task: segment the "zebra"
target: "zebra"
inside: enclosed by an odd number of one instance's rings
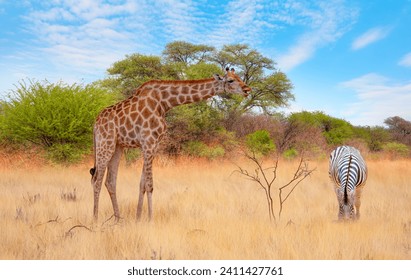
[[[338,219],[341,220],[348,217],[351,220],[360,218],[361,194],[367,179],[367,166],[359,151],[355,148],[350,146],[340,146],[331,152],[329,166],[329,175],[335,186],[335,190],[339,205],[339,210]],[[354,209],[354,204],[355,206],[355,212]]]

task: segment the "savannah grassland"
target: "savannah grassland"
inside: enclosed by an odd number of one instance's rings
[[[0,167],[0,238],[0,259],[289,259],[294,260],[321,259],[411,259],[411,160],[368,160],[369,178],[363,194],[361,220],[351,223],[337,223],[337,202],[327,172],[327,160],[310,161],[310,168],[317,168],[312,175],[300,184],[285,204],[281,220],[275,225],[269,221],[264,191],[258,188],[256,184],[233,172],[236,168],[234,162],[244,167],[248,166],[244,160],[223,161],[177,160],[157,159],[154,168],[154,179],[155,187],[153,196],[154,218],[152,222],[142,221],[136,222],[135,217],[138,195],[138,187],[141,171],[141,162],[128,166],[123,163],[120,167],[117,191],[122,219],[117,225],[111,218],[112,210],[109,196],[104,186],[100,198],[100,215],[98,223],[92,223],[93,194],[88,171],[92,164],[88,163],[69,167],[44,165],[33,160],[19,159],[8,160],[3,158]],[[286,183],[293,173],[297,163],[293,161],[280,161],[277,186]]]

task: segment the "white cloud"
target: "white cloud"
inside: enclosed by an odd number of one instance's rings
[[[401,59],[399,63],[399,65],[407,67],[411,67],[411,52],[407,54],[403,57]]]
[[[343,87],[353,90],[357,94],[358,101],[349,105],[346,109],[343,114],[348,120],[357,125],[382,125],[386,118],[398,115],[406,119],[411,119],[411,112],[408,105],[411,104],[411,81],[401,82],[395,82],[386,77],[373,73],[372,73],[341,83]]]
[[[221,40],[220,44],[217,41],[217,45],[221,45],[222,42],[226,44],[236,42],[253,42],[258,37],[262,35],[261,30],[264,23],[263,17],[261,15],[262,6],[258,3],[262,1],[248,0],[242,0],[240,1],[232,1],[227,4],[224,12],[220,18],[220,22],[216,29],[212,31],[211,36],[220,36]]]
[[[289,11],[289,15],[293,15],[293,17],[285,17],[287,23],[298,26],[302,26],[308,30],[297,38],[295,43],[284,53],[280,55],[277,61],[280,68],[285,71],[288,71],[311,58],[315,53],[317,49],[334,42],[340,38],[346,31],[350,29],[357,17],[358,11],[354,8],[349,8],[345,6],[343,1],[335,0],[336,1],[320,2],[315,5],[309,5],[304,2],[288,1],[286,7]]]
[[[330,0],[322,3],[300,0],[273,1],[269,0],[232,0],[224,2],[215,1],[173,0],[87,0],[81,1],[71,0],[33,1],[28,0],[24,24],[27,33],[31,35],[30,39],[23,38],[20,46],[30,46],[30,48],[20,47],[36,58],[25,61],[26,66],[31,63],[29,77],[42,75],[47,78],[51,75],[69,73],[87,81],[92,81],[103,77],[107,68],[116,61],[133,52],[159,55],[165,44],[174,40],[183,40],[195,43],[207,44],[219,47],[225,44],[244,43],[257,47],[266,44],[273,45],[278,31],[288,28],[299,31],[293,45],[276,59],[282,70],[289,70],[314,56],[317,49],[334,42],[344,34],[356,19],[356,10],[347,6],[343,0]],[[8,72],[12,72],[14,66],[10,63]]]
[[[27,28],[35,37],[32,51],[56,67],[60,72],[74,72],[81,77],[85,75],[101,76],[113,62],[121,58],[127,53],[131,53],[134,46],[145,43],[144,39],[136,42],[131,31],[134,25],[127,26],[134,16],[139,15],[136,2],[127,0],[114,2],[101,1],[83,1],[64,0],[55,2],[49,2],[31,7],[31,12],[25,16]],[[140,34],[145,34],[143,29]]]
[[[354,50],[358,50],[363,48],[371,44],[383,39],[389,34],[390,30],[390,28],[386,27],[377,27],[369,30],[364,33],[355,39],[352,44],[351,48]]]
[[[157,33],[165,35],[166,39],[170,41],[173,40],[178,40],[191,41],[192,38],[197,38],[198,34],[199,34],[197,29],[198,25],[198,11],[194,2],[190,0],[179,1],[177,0],[162,0],[160,1],[155,1],[151,3],[150,12],[154,14],[156,19],[151,27],[157,28],[160,31]]]

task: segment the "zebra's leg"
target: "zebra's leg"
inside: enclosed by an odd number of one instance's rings
[[[337,198],[339,205],[338,220],[340,221],[344,219],[345,213],[344,197],[344,193],[340,188],[336,188],[335,190],[337,197]]]
[[[361,199],[362,188],[360,187],[359,187],[356,189],[355,200],[356,217],[357,221],[360,217],[360,213]]]
[[[356,218],[355,215],[356,214],[355,211],[354,207],[355,203],[355,197],[356,193],[354,188],[354,191],[353,191],[348,194],[348,198],[347,205],[346,207],[348,216],[350,220],[354,220]]]
[[[354,220],[355,218],[355,214],[354,205],[351,203],[350,202],[347,206],[349,218],[350,220]]]
[[[338,220],[341,221],[344,219],[345,215],[345,205],[343,203],[339,203],[339,207]]]

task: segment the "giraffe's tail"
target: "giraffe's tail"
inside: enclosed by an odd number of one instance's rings
[[[93,128],[93,142],[94,158],[94,167],[89,170],[90,173],[93,179],[95,172],[96,174],[96,141],[95,137],[96,139],[95,132],[95,125]]]
[[[94,176],[96,169],[96,167],[94,167],[89,170],[91,171],[89,171],[92,177]]]

